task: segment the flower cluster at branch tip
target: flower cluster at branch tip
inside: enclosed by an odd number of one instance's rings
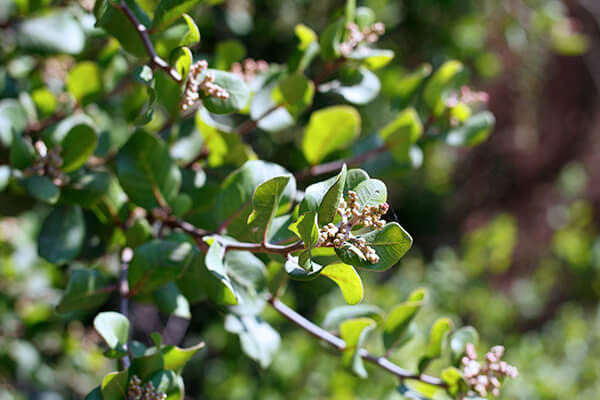
[[[127,400],[163,400],[167,398],[167,395],[164,393],[156,390],[151,382],[149,382],[144,385],[142,385],[141,379],[135,375],[130,379],[128,386],[127,396]]]
[[[361,209],[358,200],[358,196],[356,192],[348,191],[348,202],[342,199],[337,209],[337,213],[341,216],[341,222],[337,225],[330,223],[321,228],[319,234],[319,246],[341,248],[345,242],[349,242],[355,246],[358,250],[360,257],[365,259],[374,264],[379,261],[379,257],[373,248],[369,246],[364,238],[353,236],[352,229],[356,226],[360,226],[366,228],[382,229],[386,223],[381,217],[388,211],[389,205],[385,202],[376,206],[366,205]]]
[[[454,107],[460,103],[468,104],[479,103],[487,103],[489,100],[489,93],[482,91],[473,91],[467,86],[462,86],[459,92],[453,92],[447,99],[445,104],[449,107]]]
[[[518,374],[517,368],[501,360],[504,350],[504,346],[494,346],[486,355],[484,365],[477,361],[477,354],[473,344],[467,344],[465,355],[461,360],[463,367],[463,374],[471,390],[481,396],[485,397],[490,393],[494,396],[498,396],[502,380],[506,377],[515,378]]]
[[[351,22],[346,25],[347,33],[348,33],[347,38],[344,42],[340,44],[340,51],[342,55],[346,57],[350,55],[360,44],[364,43],[371,44],[377,41],[381,35],[385,34],[385,26],[382,22],[373,23],[370,27],[366,27],[361,31],[357,24]]]
[[[26,176],[31,176],[36,175],[49,177],[58,186],[62,186],[67,182],[68,178],[61,169],[63,163],[63,159],[60,154],[62,150],[61,146],[56,146],[49,150],[43,141],[39,140],[34,143],[34,146],[37,156],[32,165],[23,171]]]
[[[231,65],[230,71],[236,75],[240,77],[246,82],[250,82],[257,74],[268,70],[269,66],[267,62],[263,60],[255,60],[251,58],[246,58],[242,63],[236,62]]]
[[[226,89],[223,88],[215,83],[215,76],[212,71],[208,71],[203,75],[208,67],[208,64],[204,59],[193,64],[190,69],[185,89],[181,103],[181,110],[184,111],[196,102],[200,97],[200,90],[205,96],[214,97],[222,100],[226,100],[229,98],[229,94]]]

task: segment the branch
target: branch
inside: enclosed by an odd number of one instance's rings
[[[316,176],[330,173],[338,171],[345,163],[348,167],[357,166],[376,157],[378,155],[388,150],[389,146],[385,143],[357,156],[350,158],[338,160],[323,164],[310,167],[300,171],[295,174],[296,179],[300,180]]]
[[[248,133],[255,129],[260,121],[265,118],[269,115],[283,106],[282,104],[277,104],[267,110],[262,114],[255,119],[250,119],[246,121],[236,128],[235,131],[238,135],[243,136]]]
[[[326,342],[341,352],[348,350],[345,341],[313,323],[274,297],[270,297],[268,300],[272,307],[287,319],[300,327],[316,338]],[[402,379],[409,379],[418,380],[425,383],[445,388],[446,384],[438,378],[426,375],[415,374],[400,367],[384,357],[378,357],[371,354],[364,349],[359,349],[359,355],[365,360],[385,370]]]
[[[129,248],[124,248],[122,252],[121,259],[121,270],[118,283],[119,291],[120,303],[119,310],[121,314],[128,318],[129,301],[128,268],[129,263],[133,256],[133,251]],[[121,358],[121,361],[123,368],[128,368],[130,364],[130,360],[128,355],[126,355]]]
[[[158,56],[152,43],[146,26],[141,23],[133,12],[129,7],[124,0],[119,3],[115,3],[112,1],[108,1],[112,6],[119,9],[124,13],[136,30],[150,58],[150,63],[153,69],[158,68],[164,70],[169,76],[173,80],[178,83],[182,83],[183,79],[179,73],[174,69],[164,60]]]

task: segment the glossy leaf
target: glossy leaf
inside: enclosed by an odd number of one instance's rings
[[[382,230],[377,230],[361,235],[366,241],[367,245],[374,249],[380,258],[379,262],[373,264],[363,259],[350,249],[345,246],[341,248],[336,248],[336,254],[346,263],[354,266],[354,267],[380,271],[386,270],[395,265],[410,248],[412,244],[412,237],[398,224],[394,222],[386,224]]]
[[[265,242],[267,230],[272,220],[275,216],[284,192],[290,180],[290,176],[279,176],[271,179],[259,185],[256,189],[252,200],[253,208],[251,213],[248,218],[249,227],[255,239]]]
[[[101,72],[99,65],[91,61],[82,61],[74,66],[68,73],[67,82],[67,90],[75,97],[77,101],[83,104],[87,104],[95,99],[103,90],[103,84]]]
[[[34,149],[30,142],[28,142],[25,138],[18,134],[13,130],[13,134],[12,143],[10,149],[10,163],[13,168],[20,169],[24,169],[30,166],[34,161],[36,157],[36,154]]]
[[[4,99],[0,101],[0,141],[3,145],[8,146],[12,143],[13,131],[19,134],[22,133],[26,126],[27,122],[27,117],[23,108],[17,100],[13,99]]]
[[[299,217],[295,222],[290,225],[288,229],[294,233],[298,238],[302,240],[307,247],[313,247],[317,242],[319,238],[319,229],[317,223],[317,212],[311,211]]]
[[[474,146],[486,140],[490,134],[495,124],[495,117],[490,111],[482,111],[472,116],[468,119],[460,126],[450,131],[445,139],[447,143],[452,146]]]
[[[52,181],[49,177],[45,176],[33,175],[34,176],[27,177],[21,180],[21,183],[27,192],[33,197],[43,202],[54,204],[58,201],[60,194],[60,190]]]
[[[102,398],[105,400],[120,400],[126,398],[127,396],[128,370],[117,372],[112,372],[108,374],[104,377],[102,381],[101,388]]]
[[[71,172],[83,166],[87,160],[95,151],[98,141],[98,137],[94,129],[89,124],[77,124],[72,127],[61,142],[63,162],[62,169],[65,172]]]
[[[126,349],[129,337],[130,325],[129,320],[123,315],[117,312],[109,311],[100,313],[94,318],[94,326],[99,335],[103,338],[107,345],[111,349]]]
[[[201,342],[196,345],[191,347],[186,348],[182,348],[172,345],[167,345],[161,348],[161,352],[163,357],[164,363],[164,368],[170,370],[180,373],[187,362],[199,351],[204,347],[204,342]]]
[[[261,367],[265,368],[270,365],[276,352],[280,345],[281,340],[279,334],[267,323],[257,316],[237,316],[229,313],[225,320],[225,329],[230,332],[239,335],[242,348],[245,354],[259,363]]]
[[[374,73],[365,68],[361,68],[351,75],[345,80],[334,80],[321,85],[318,89],[322,92],[330,92],[339,94],[347,101],[353,104],[362,105],[372,102],[379,93],[381,86],[379,79]]]
[[[226,114],[238,111],[246,108],[250,100],[250,90],[244,81],[238,76],[234,74],[217,70],[208,70],[215,75],[214,83],[226,90],[229,95],[228,99],[219,99],[215,97],[207,96],[202,97],[203,104],[207,109],[209,111],[216,114]]]
[[[343,191],[344,189],[347,171],[346,165],[344,164],[341,171],[337,176],[335,180],[325,193],[319,205],[318,212],[318,221],[321,226],[331,222],[334,218],[337,212],[337,209],[343,197]]]
[[[191,319],[190,305],[188,301],[179,290],[173,281],[156,290],[152,295],[155,303],[159,309],[161,311],[168,314],[185,319]]]
[[[17,36],[20,45],[24,47],[45,52],[57,53],[78,54],[83,50],[85,43],[85,36],[81,26],[71,14],[67,12],[56,11],[40,17],[27,19],[23,23],[19,24]]]
[[[152,22],[152,29],[157,31],[162,29],[174,22],[185,13],[187,13],[193,9],[197,5],[203,2],[205,0],[160,0],[156,9],[153,21]]]
[[[239,297],[234,288],[230,278],[227,273],[224,263],[225,249],[217,239],[213,238],[204,239],[210,246],[206,255],[206,268],[232,293],[235,298],[239,301]]]
[[[377,179],[368,179],[359,183],[351,189],[357,194],[359,204],[361,208],[367,205],[376,206],[386,202],[387,200],[387,189],[385,184],[381,181]]]
[[[354,268],[350,265],[340,263],[335,264],[331,264],[322,269],[320,273],[335,282],[340,288],[345,299],[348,304],[352,305],[360,303],[364,297],[364,290],[360,277]]]
[[[410,324],[416,314],[423,305],[424,304],[427,293],[426,289],[421,288],[412,292],[406,301],[398,305],[391,310],[384,323],[383,331],[384,330],[383,338],[385,347],[389,350],[399,345],[399,342],[402,341],[407,332]]]
[[[323,59],[327,61],[332,61],[340,56],[340,47],[345,29],[344,19],[341,18],[331,23],[326,27],[321,36],[319,42]]]

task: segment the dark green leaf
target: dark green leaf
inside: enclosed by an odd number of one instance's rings
[[[32,145],[22,136],[13,131],[13,135],[12,142],[10,149],[10,162],[12,167],[18,169],[24,169],[30,166],[34,162],[36,155],[35,151]]]
[[[156,290],[153,294],[153,298],[160,311],[178,317],[186,319],[191,319],[191,315],[189,302],[187,300],[179,290],[174,282],[169,282],[167,285]]]
[[[57,264],[63,264],[72,260],[79,254],[85,235],[85,224],[82,210],[79,206],[61,205],[54,208],[44,221],[38,239],[38,251],[40,256],[52,263]]]
[[[60,194],[60,190],[52,181],[49,177],[35,175],[22,179],[21,183],[25,189],[30,195],[39,200],[50,204],[54,204],[58,201]]]
[[[271,179],[259,185],[255,190],[252,201],[253,209],[248,218],[248,222],[251,233],[256,241],[266,241],[267,230],[272,220],[276,214],[284,192],[290,181],[291,176],[279,176]]]
[[[108,172],[98,171],[94,171],[77,178],[62,189],[62,198],[67,201],[78,204],[85,208],[91,208],[101,200],[108,192],[112,178],[115,179]]]
[[[332,61],[340,56],[340,50],[339,48],[342,41],[345,28],[344,18],[340,18],[327,26],[322,35],[319,42],[323,59],[327,61]]]
[[[337,212],[337,209],[343,197],[343,192],[345,185],[347,170],[345,163],[333,183],[325,193],[319,205],[318,212],[318,221],[321,226],[326,224],[332,222]]]
[[[63,313],[93,309],[103,304],[109,297],[110,291],[106,290],[108,285],[108,281],[101,272],[96,269],[89,268],[87,269],[76,269],[72,271],[69,281],[64,294],[60,302],[56,307],[56,312]]]
[[[226,114],[239,111],[245,108],[248,104],[250,100],[250,90],[244,81],[238,76],[234,74],[217,70],[207,70],[214,73],[215,78],[213,82],[227,91],[229,95],[228,99],[219,99],[215,97],[207,96],[202,97],[202,101],[207,110],[216,114]]]
[[[77,124],[72,127],[61,142],[63,162],[62,169],[65,172],[70,172],[84,165],[87,160],[95,151],[98,141],[98,137],[94,129],[89,124]]]
[[[184,14],[189,12],[197,5],[207,1],[204,0],[160,0],[155,12],[154,18],[152,22],[152,29],[156,31],[160,30],[171,24]]]

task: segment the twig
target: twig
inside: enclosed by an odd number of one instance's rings
[[[345,164],[350,167],[359,165],[374,158],[378,155],[388,150],[389,145],[385,143],[357,156],[351,158],[333,161],[331,162],[314,166],[308,168],[300,171],[295,174],[296,179],[300,180],[337,171]]]
[[[128,317],[129,301],[128,269],[129,263],[133,256],[133,251],[129,248],[124,248],[122,252],[121,259],[121,269],[118,283],[119,287],[120,304],[119,309],[120,313],[126,317]],[[128,355],[126,355],[121,358],[121,361],[123,368],[128,368],[130,364],[130,360]]]
[[[274,297],[270,297],[268,301],[273,308],[286,318],[303,329],[316,338],[326,342],[341,352],[348,350],[345,341],[320,327],[302,316]],[[358,354],[365,360],[389,372],[402,379],[409,379],[418,380],[425,383],[445,388],[446,384],[438,378],[426,375],[415,374],[398,366],[386,358],[374,356],[364,349],[359,349]]]
[[[277,104],[267,110],[262,114],[255,119],[250,119],[246,121],[236,128],[235,131],[238,135],[243,136],[248,133],[255,129],[260,121],[265,118],[269,115],[283,106],[282,104]]]
[[[123,11],[123,12],[132,24],[137,32],[150,58],[150,62],[153,69],[158,68],[164,70],[176,83],[182,83],[183,79],[179,73],[175,69],[171,68],[167,62],[157,55],[156,51],[150,39],[146,26],[141,23],[133,12],[126,3],[126,2],[122,0],[119,4],[112,1],[109,2],[112,6]]]

